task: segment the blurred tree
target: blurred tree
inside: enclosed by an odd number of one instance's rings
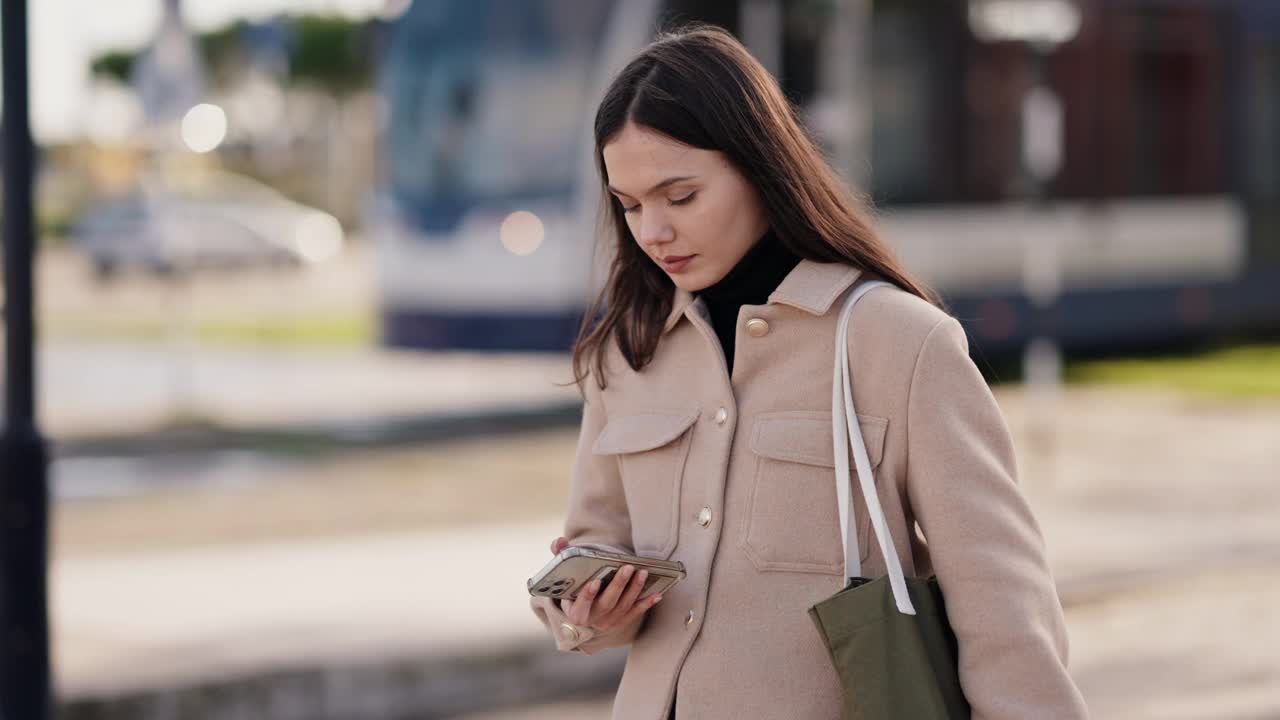
[[[245,21],[239,20],[223,28],[202,34],[197,37],[197,43],[210,74],[210,79],[213,84],[224,84],[233,78],[242,57],[240,37],[249,24]]]
[[[285,20],[288,31],[288,75],[291,82],[312,84],[339,95],[370,86],[374,71],[373,51],[381,22],[375,20],[353,21],[339,17],[304,15]],[[198,36],[198,43],[214,84],[224,84],[233,80],[246,57],[246,35],[274,20],[255,23],[239,20],[232,24]],[[128,84],[132,68],[141,51],[110,51],[93,58],[90,71],[95,75]]]
[[[373,69],[373,22],[355,23],[339,18],[314,16],[305,16],[296,19],[290,56],[290,76],[293,81],[307,81],[316,83],[338,93],[344,93],[370,85]]]
[[[94,58],[91,63],[91,73],[96,76],[113,79],[123,84],[128,82],[134,62],[139,53],[130,51],[110,51]]]

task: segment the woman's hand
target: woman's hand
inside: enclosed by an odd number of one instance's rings
[[[661,600],[661,595],[656,593],[637,603],[637,598],[644,585],[648,573],[643,568],[636,572],[634,566],[627,564],[609,577],[607,586],[602,587],[601,580],[594,580],[580,591],[576,600],[561,597],[560,605],[569,622],[601,633],[630,624]],[[564,537],[558,537],[551,545],[552,554],[558,554],[569,544]]]

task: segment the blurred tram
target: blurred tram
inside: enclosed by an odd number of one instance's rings
[[[593,107],[613,73],[662,27],[688,20],[712,21],[732,30],[770,67],[824,149],[874,201],[881,231],[912,269],[939,290],[986,357],[1015,355],[1035,332],[1050,332],[1067,351],[1090,352],[1157,347],[1215,337],[1260,334],[1280,329],[1280,3],[1273,0],[1077,0],[1079,32],[1037,62],[1023,43],[979,39],[967,3],[878,0],[861,17],[841,0],[416,0],[392,30],[379,78],[388,113],[382,142],[381,177],[369,218],[370,236],[378,245],[383,341],[398,347],[486,350],[565,350],[608,259],[597,245],[601,191],[592,160]],[[1059,99],[1057,169],[1028,202],[1022,125],[1025,91],[1038,75]],[[870,38],[870,72],[850,72],[851,48],[863,47]],[[1038,313],[1032,296],[1048,287],[1057,302]],[[851,140],[870,121],[862,147]]]

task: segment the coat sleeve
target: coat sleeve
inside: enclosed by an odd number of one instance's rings
[[[586,389],[582,423],[571,474],[568,506],[563,534],[570,545],[633,554],[630,519],[616,457],[609,455],[594,455],[591,450],[607,419],[601,393],[593,376],[585,380]],[[567,618],[555,599],[531,595],[530,603],[534,613],[550,632],[559,650],[590,655],[606,649],[628,645],[644,625],[648,613],[629,624],[575,643],[566,638],[560,626]]]
[[[934,326],[921,347],[910,385],[907,416],[907,493],[924,536],[958,643],[959,680],[972,709],[972,720],[1012,720],[1032,717],[1075,720],[1089,717],[1084,699],[1068,673],[1068,640],[1064,614],[1048,564],[1042,531],[1017,483],[1015,456],[1008,428],[990,390],[968,354],[968,343],[961,325],[948,316]]]

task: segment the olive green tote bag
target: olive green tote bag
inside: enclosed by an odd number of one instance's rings
[[[838,324],[832,408],[836,488],[844,541],[846,587],[807,610],[827,646],[842,681],[844,720],[932,720],[970,718],[970,709],[960,687],[957,669],[957,642],[946,616],[943,596],[935,576],[906,578],[904,574],[876,492],[871,467],[854,408],[848,368],[848,321],[855,303],[869,290],[889,283],[874,280],[857,286],[845,303]],[[851,443],[860,486],[889,574],[877,579],[861,577],[860,555],[850,501],[849,447]]]

